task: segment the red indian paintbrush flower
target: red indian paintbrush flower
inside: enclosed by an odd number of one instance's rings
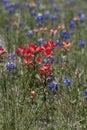
[[[27,50],[26,48],[26,52],[25,50],[23,56],[26,57],[33,57],[33,55],[32,50],[28,48]]]
[[[53,51],[52,50],[57,47],[54,41],[50,40],[51,41],[48,41],[43,45],[39,48],[39,52],[42,52],[43,53],[45,58],[50,57],[52,54],[53,56]]]
[[[29,5],[30,8],[35,8],[36,7],[36,3],[34,2],[30,2]]]
[[[0,50],[0,56],[1,56],[6,53],[7,53],[5,49],[1,47]]]
[[[47,30],[47,27],[43,27],[45,26],[41,27],[40,26],[40,31],[42,31],[43,32]]]
[[[40,74],[47,74],[47,75],[51,74],[52,70],[51,66],[48,64],[44,64],[44,65],[40,67]]]
[[[14,19],[12,22],[13,27],[14,26],[18,26],[19,23],[17,19]]]
[[[38,33],[39,31],[39,29],[33,29],[34,34],[35,33]]]
[[[69,51],[71,48],[71,43],[69,41],[65,41],[62,43],[62,47],[66,50]]]
[[[53,54],[53,53],[51,48],[50,48],[48,44],[46,44],[42,46],[41,47],[39,51],[42,53],[43,53],[43,57],[46,57],[44,58],[49,57]]]
[[[48,40],[46,44],[52,49],[55,49],[57,47],[55,42],[51,40],[49,42]]]
[[[39,48],[38,46],[31,43],[32,44],[28,44],[28,49],[31,50],[31,53],[34,54],[38,52]]]
[[[42,59],[40,58],[36,58],[35,61],[37,64],[41,64],[42,63]]]
[[[0,50],[0,59],[4,59],[6,55],[5,54],[7,53],[5,49],[1,47]]]
[[[50,35],[54,35],[57,34],[57,29],[51,29],[50,31]]]
[[[23,56],[24,53],[26,49],[24,46],[22,46],[18,47],[18,49],[16,50],[16,54],[22,56]]]
[[[30,93],[30,97],[33,99],[36,95],[36,92],[35,91],[31,91]]]
[[[27,57],[27,58],[24,59],[24,63],[27,64],[28,64],[32,63],[31,59]]]
[[[59,26],[58,24],[58,30],[62,30],[66,27],[65,26],[64,24],[60,24]]]
[[[47,49],[49,50],[45,50],[44,53],[45,58],[47,58],[53,55],[53,53],[51,49]]]

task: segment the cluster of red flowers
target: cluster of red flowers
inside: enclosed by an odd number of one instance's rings
[[[55,49],[57,47],[54,41],[50,40],[51,41],[47,41],[44,45],[40,46],[38,46],[34,44],[31,43],[26,46],[27,47],[22,46],[18,47],[17,51],[16,49],[16,54],[22,58],[24,63],[27,65],[32,64],[37,64],[41,65],[40,68],[40,74],[43,74],[44,72],[47,73],[45,72],[50,73],[51,72],[51,68],[49,64],[43,64],[43,60],[48,58],[53,55],[53,49]]]
[[[49,35],[52,36],[57,34],[58,30],[63,30],[65,28],[64,24],[61,24],[59,25],[55,28],[51,28],[49,31]],[[47,31],[48,29],[49,28],[43,26],[38,29],[33,29],[33,31],[34,33],[43,32]]]

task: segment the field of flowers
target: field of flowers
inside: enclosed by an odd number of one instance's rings
[[[87,47],[86,43],[87,39],[87,0],[24,0],[0,0],[0,130],[87,130],[87,51]]]

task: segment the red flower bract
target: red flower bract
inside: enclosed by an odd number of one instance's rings
[[[30,93],[30,97],[33,99],[36,95],[36,92],[35,91],[31,91]]]
[[[65,41],[62,43],[62,47],[66,50],[69,51],[71,48],[71,43],[69,41]]]
[[[50,31],[50,35],[54,35],[57,34],[57,30],[55,29],[51,29]]]
[[[26,52],[25,50],[23,56],[26,57],[33,57],[33,53],[31,49],[27,48],[29,49],[26,49]]]
[[[47,59],[49,57],[52,56],[53,52],[52,53],[51,49],[47,49],[49,50],[44,51],[44,54]]]
[[[38,52],[39,48],[38,46],[31,43],[32,44],[28,44],[28,49],[31,50],[32,55],[33,54]]]
[[[40,31],[42,31],[43,32],[47,30],[47,28],[43,26],[41,28],[40,26]]]
[[[24,53],[26,49],[24,46],[20,46],[16,51],[16,54],[19,55],[23,56]]]
[[[0,56],[6,53],[7,53],[4,48],[0,48]]]
[[[42,63],[42,59],[40,58],[36,58],[35,61],[36,63],[41,64]]]
[[[52,71],[52,69],[50,65],[48,64],[43,64],[45,65],[41,66],[40,70],[40,74],[45,74],[49,75]]]
[[[56,48],[57,47],[55,42],[51,40],[49,42],[48,40],[46,44],[52,49]]]
[[[27,58],[24,59],[24,63],[27,64],[28,64],[32,63],[31,59],[27,57]]]

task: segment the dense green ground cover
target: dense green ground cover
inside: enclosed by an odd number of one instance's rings
[[[87,39],[87,0],[32,0],[20,0],[19,2],[16,0],[0,0],[0,130],[87,130],[87,47],[86,43]]]

